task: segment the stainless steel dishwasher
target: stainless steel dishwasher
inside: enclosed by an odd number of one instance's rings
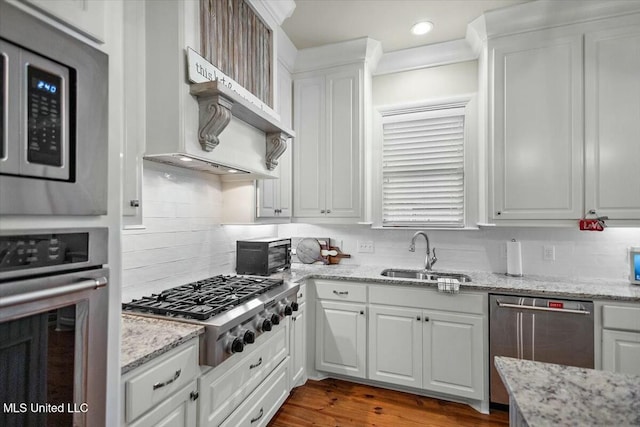
[[[500,377],[494,366],[494,356],[502,356],[588,368],[594,368],[594,319],[593,302],[503,295],[491,295],[490,300],[490,399],[492,403],[508,404],[509,399]]]

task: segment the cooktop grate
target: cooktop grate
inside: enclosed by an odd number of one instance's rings
[[[199,320],[204,320],[229,310],[283,283],[283,280],[235,276],[224,276],[220,275],[162,291],[158,294],[143,297],[122,305],[124,310],[142,312],[168,316],[189,318]]]

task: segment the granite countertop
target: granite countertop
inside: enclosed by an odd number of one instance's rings
[[[121,374],[128,372],[148,361],[197,336],[204,333],[204,326],[168,320],[164,320],[128,314],[121,314],[122,329],[121,334],[122,338],[121,349]]]
[[[465,271],[458,271],[471,277],[472,281],[460,285],[460,290],[513,293],[546,296],[567,297],[581,299],[604,299],[640,302],[640,286],[630,284],[627,280],[613,279],[573,278],[551,277],[529,275],[522,277],[509,277],[503,274],[496,273]],[[372,283],[430,287],[437,288],[436,284],[412,279],[392,278],[379,275],[383,270],[393,266],[340,264],[332,265],[294,263],[289,271],[279,275],[286,280],[297,282],[312,278],[362,281]]]
[[[502,357],[495,357],[495,365],[517,410],[530,427],[555,425],[572,426],[617,426],[640,425],[640,376],[624,374]]]

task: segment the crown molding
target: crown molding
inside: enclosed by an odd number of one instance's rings
[[[294,0],[280,0],[276,1],[260,0],[249,0],[249,1],[261,16],[266,19],[266,14],[276,26],[280,26],[286,18],[290,17],[295,9],[296,5]]]
[[[467,27],[465,39],[467,43],[476,56],[479,56],[481,52],[486,41],[486,21],[484,15],[482,15],[477,18],[468,24]]]
[[[465,39],[451,41],[385,53],[382,57],[374,75],[380,75],[407,71],[456,63],[468,61],[477,59],[478,55],[474,53]]]
[[[316,70],[355,63],[366,63],[371,70],[375,70],[382,55],[382,47],[379,41],[366,37],[362,38],[310,48],[298,50],[298,54],[296,60],[294,70],[296,73]]]
[[[485,40],[499,36],[519,33],[570,24],[579,23],[633,13],[640,12],[640,1],[618,0],[583,0],[579,2],[569,1],[538,0],[490,11],[484,14],[485,24],[484,28]],[[476,20],[471,23],[476,25],[475,30],[483,30]],[[478,33],[482,38],[482,31]]]

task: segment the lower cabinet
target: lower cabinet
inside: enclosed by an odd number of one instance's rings
[[[123,402],[122,425],[141,427],[146,426],[195,426],[197,422],[196,409],[196,399],[198,399],[198,389],[196,379],[199,373],[198,353],[199,344],[197,339],[193,339],[185,343],[123,375],[122,380],[123,390],[122,394]]]
[[[366,358],[366,304],[318,300],[316,308],[316,370],[334,373],[360,378],[366,378],[365,362]]]
[[[288,394],[289,384],[288,329],[281,323],[270,332],[259,336],[252,348],[248,347],[243,353],[239,353],[227,360],[231,365],[225,362],[199,377],[200,400],[199,413],[199,427],[217,427],[222,424],[231,425],[228,420],[238,420],[241,415],[237,412],[251,409],[248,402],[256,402],[256,393],[269,387],[272,382],[276,380],[274,372],[286,371],[286,394]],[[265,414],[264,419],[271,418]]]
[[[612,304],[607,302],[601,305],[602,323],[602,369],[610,371],[629,374],[640,374],[640,304]]]
[[[371,305],[369,311],[369,379],[444,393],[478,400],[483,398],[483,320],[482,316],[456,314],[410,308],[391,307]]]
[[[315,281],[316,303],[316,351],[315,366],[318,371],[402,386],[488,403],[485,378],[488,367],[486,342],[488,301],[486,294],[469,292],[454,294],[443,293],[428,287],[407,287],[395,285],[370,285],[345,281],[319,279]]]
[[[306,358],[306,302],[299,303],[298,311],[293,313],[291,320],[290,340],[291,356],[291,379],[290,383],[292,387],[301,386],[306,380],[305,364]]]

